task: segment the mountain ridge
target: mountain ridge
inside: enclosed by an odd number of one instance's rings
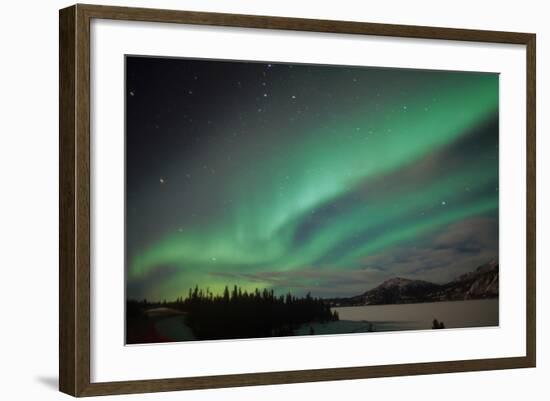
[[[438,284],[427,281],[396,277],[386,280],[377,286],[358,295],[345,298],[336,298],[328,300],[332,306],[384,305],[393,304],[451,301],[494,298],[499,297],[499,266],[497,261],[492,260],[471,271],[463,274],[444,284]]]

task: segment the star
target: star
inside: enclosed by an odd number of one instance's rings
[[[159,180],[160,183],[163,184],[165,183],[165,179],[162,177],[160,177]]]
[[[134,96],[135,94],[135,92],[133,91],[131,91],[129,92],[130,96]]]
[[[447,205],[446,204],[446,201],[442,201],[441,204],[443,206]]]

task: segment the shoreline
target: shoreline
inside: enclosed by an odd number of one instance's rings
[[[331,309],[338,308],[365,307],[370,307],[368,306],[379,307],[393,306],[412,305],[432,304],[443,303],[466,302],[484,301],[487,300],[498,300],[499,296],[494,297],[478,298],[467,299],[447,300],[433,300],[418,302],[403,302],[397,303],[375,304],[367,304],[345,305],[330,305]]]

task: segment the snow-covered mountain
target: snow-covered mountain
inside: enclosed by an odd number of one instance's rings
[[[415,280],[399,277],[392,278],[362,294],[353,297],[330,300],[331,304],[348,305],[375,305],[411,303],[493,298],[499,297],[499,266],[497,261],[490,262],[480,266],[471,272],[464,274],[445,284],[437,284],[420,280]]]
[[[358,298],[361,304],[370,305],[403,303],[420,302],[426,302],[431,300],[429,294],[439,289],[439,285],[425,281],[407,279],[405,278],[397,277],[388,280],[376,287],[354,298]]]

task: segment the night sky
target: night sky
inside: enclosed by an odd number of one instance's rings
[[[483,73],[163,58],[126,56],[126,265],[127,298],[174,299],[196,285],[219,293],[225,285],[237,284],[246,289],[271,287],[277,292],[310,293],[324,297],[357,295],[394,276],[445,282],[498,256],[498,74]]]

